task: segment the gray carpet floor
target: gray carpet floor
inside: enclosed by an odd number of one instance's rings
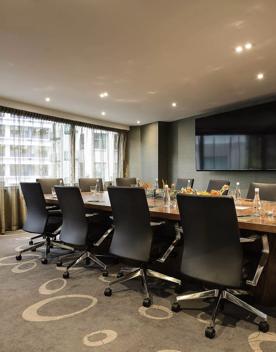
[[[114,288],[113,297],[104,297],[103,292],[108,280],[114,279],[118,266],[110,267],[111,276],[104,279],[98,270],[91,266],[75,268],[69,280],[62,279],[62,268],[56,268],[54,257],[47,266],[39,262],[40,252],[28,252],[20,263],[15,261],[15,248],[28,244],[28,235],[20,230],[0,237],[0,352],[39,352],[43,351],[60,352],[80,352],[84,351],[119,352],[206,352],[237,351],[276,352],[276,317],[276,310],[270,309],[269,314],[270,332],[266,334],[258,332],[258,327],[252,323],[252,317],[229,304],[225,304],[225,314],[218,315],[217,338],[210,340],[205,338],[204,333],[212,308],[212,302],[191,302],[185,305],[179,313],[171,313],[170,307],[174,297],[174,289],[159,281],[151,283],[153,294],[154,305],[148,309],[141,307],[143,297],[139,280]]]

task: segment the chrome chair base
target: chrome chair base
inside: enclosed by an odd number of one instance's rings
[[[150,294],[148,286],[148,277],[152,277],[160,279],[180,285],[181,285],[181,280],[169,276],[146,268],[125,268],[120,270],[120,272],[122,276],[115,280],[109,283],[109,287],[106,288],[104,292],[105,296],[111,296],[112,294],[112,290],[110,286],[117,284],[126,282],[131,280],[135,278],[141,277],[144,290],[145,290],[145,297],[143,301],[143,306],[148,307],[152,304],[152,300]],[[127,271],[127,273],[123,274],[124,271]]]
[[[254,307],[245,302],[236,296],[240,295],[244,295],[249,293],[243,290],[228,289],[222,290],[215,289],[194,293],[178,296],[176,298],[176,302],[172,306],[172,311],[176,312],[180,311],[180,307],[179,302],[184,301],[200,299],[216,298],[216,305],[214,310],[212,314],[210,325],[206,328],[205,332],[205,336],[209,338],[215,337],[215,322],[219,309],[222,305],[224,300],[228,301],[238,306],[255,315],[259,320],[259,330],[263,332],[267,332],[269,330],[269,326],[267,322],[267,315]]]
[[[70,253],[74,252],[74,248],[71,247],[60,242],[50,238],[49,236],[45,236],[43,240],[36,243],[17,252],[16,258],[19,262],[22,258],[22,253],[24,253],[28,251],[36,251],[36,249],[45,246],[45,251],[44,255],[41,259],[42,264],[47,264],[48,260],[48,254],[50,253],[50,249],[51,247],[63,249],[72,251]]]
[[[107,265],[100,260],[99,260],[96,255],[92,254],[90,251],[86,250],[87,251],[82,252],[80,256],[79,256],[68,265],[66,266],[66,270],[63,274],[63,278],[69,278],[69,269],[84,261],[88,259],[89,260],[96,264],[102,269],[103,269],[103,276],[108,276]]]

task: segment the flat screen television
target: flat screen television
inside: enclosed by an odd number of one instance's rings
[[[273,102],[246,108],[207,117],[196,119],[195,123],[196,141],[196,169],[199,171],[225,171],[258,170],[276,170],[276,102]]]

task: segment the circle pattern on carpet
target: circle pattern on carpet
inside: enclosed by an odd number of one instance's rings
[[[3,263],[3,261],[4,261],[11,258],[15,259],[15,255],[10,255],[12,256],[7,256],[0,258],[0,266],[12,266],[16,265],[23,263],[25,263],[35,260],[35,258],[24,261],[23,261],[20,263],[18,262],[20,261],[16,261],[11,263]],[[37,254],[24,254],[24,257],[28,256],[29,257],[39,257],[39,255]]]
[[[61,278],[57,278],[50,280],[46,282],[39,287],[39,293],[43,295],[49,295],[54,294],[58,292],[64,288],[67,285],[67,281],[65,279]],[[62,283],[62,284],[59,288],[55,289],[47,289],[47,287],[51,282],[61,281]]]
[[[147,318],[157,320],[162,320],[169,319],[173,317],[173,312],[172,314],[171,310],[166,307],[159,305],[152,305],[151,307],[147,308],[143,306],[141,306],[138,310],[141,315]],[[164,316],[157,316],[150,314],[150,310],[152,310],[152,309],[161,311],[162,312],[166,313],[166,315]]]
[[[83,344],[89,347],[96,347],[104,345],[109,343],[113,341],[117,338],[118,334],[113,330],[101,330],[90,333],[83,338]],[[106,335],[106,337],[102,339],[93,341],[90,341],[89,338],[93,337],[98,334],[102,334]]]
[[[63,319],[71,317],[77,315],[86,311],[93,307],[97,302],[97,300],[95,297],[88,295],[74,294],[70,294],[72,295],[67,295],[57,296],[45,299],[34,304],[30,306],[26,309],[24,311],[22,314],[22,318],[27,321],[35,322],[39,322],[54,321]],[[88,299],[92,302],[85,307],[84,308],[74,312],[62,315],[53,316],[41,315],[38,312],[39,309],[45,305],[51,302],[58,300],[66,299],[67,298],[79,298]]]
[[[266,333],[258,332],[254,332],[248,336],[248,342],[253,352],[264,352],[262,348],[261,347],[261,343],[264,342],[276,342],[276,333],[272,333],[268,332]]]
[[[16,265],[11,269],[12,272],[18,274],[24,273],[29,271],[32,270],[37,267],[37,261],[35,260],[29,260],[31,261],[26,261]],[[23,267],[23,269],[20,268]],[[25,269],[24,267],[25,265]]]

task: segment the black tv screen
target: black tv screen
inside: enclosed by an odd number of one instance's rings
[[[213,170],[218,171],[235,170],[276,170],[276,102],[251,107],[233,111],[209,117],[196,119],[196,167],[198,171],[208,171]]]

